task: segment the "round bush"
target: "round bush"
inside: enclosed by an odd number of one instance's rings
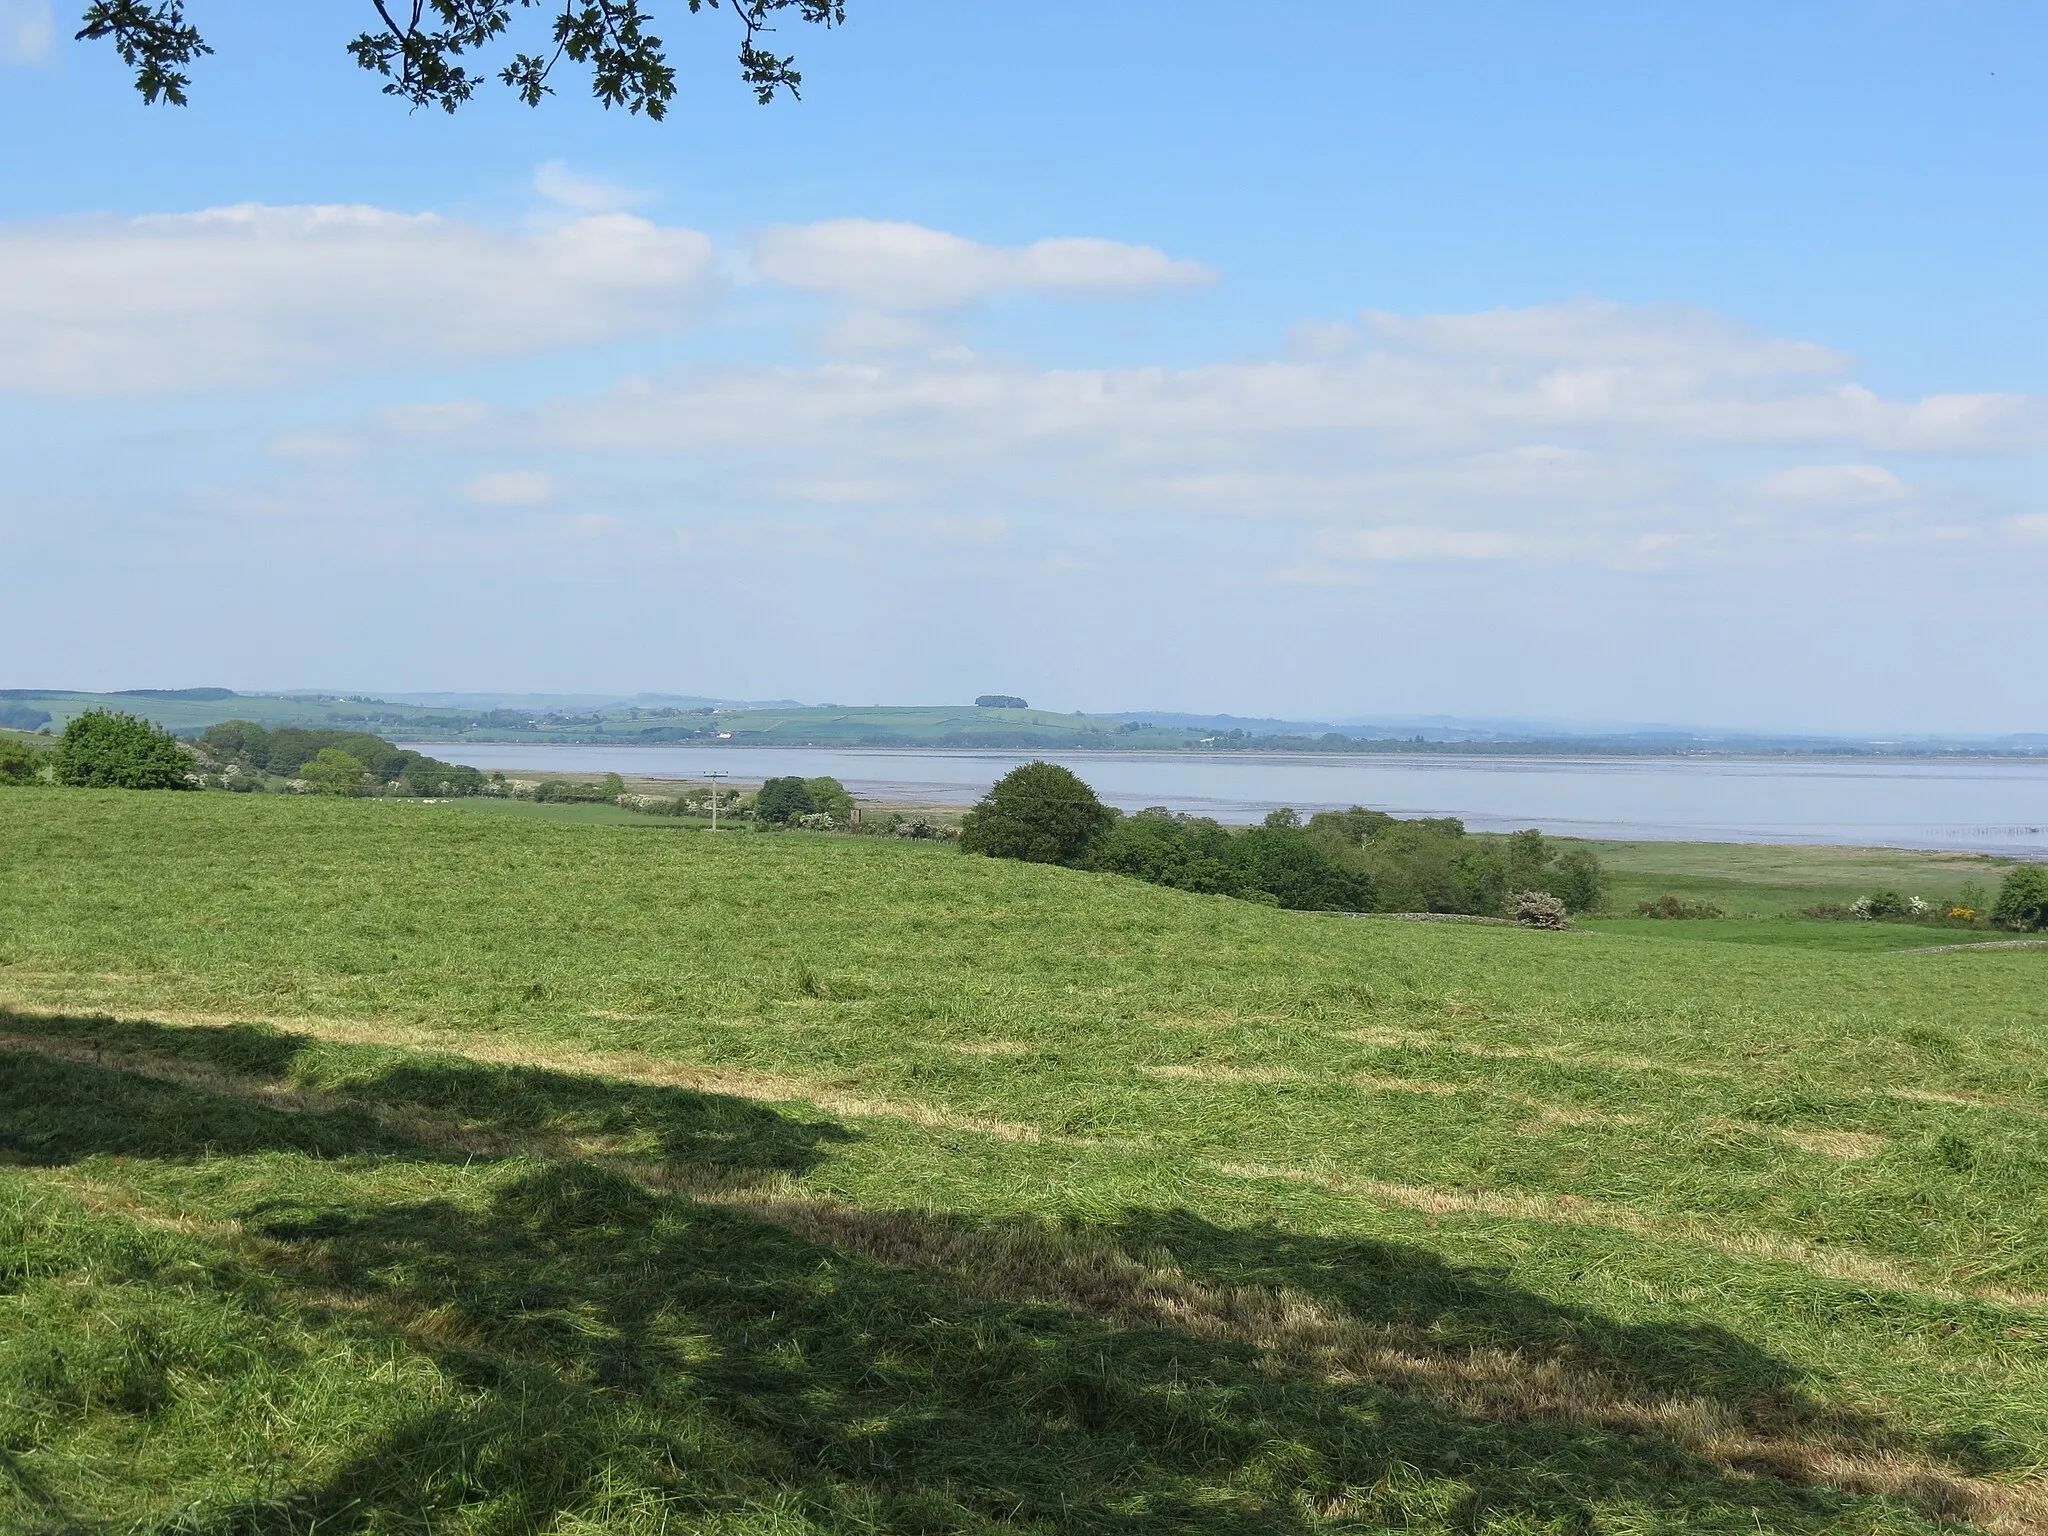
[[[2032,931],[2048,928],[2048,866],[2027,865],[2014,868],[2003,881],[1992,914],[1994,920],[2002,925],[2024,931]]]
[[[1096,842],[1116,823],[1116,812],[1103,805],[1089,786],[1065,767],[1037,760],[1009,772],[963,819],[960,835],[961,851],[1033,862],[1074,865],[1085,860]]]
[[[67,725],[52,757],[58,783],[74,787],[177,790],[194,787],[187,777],[193,761],[170,733],[135,715],[94,709],[76,716]]]

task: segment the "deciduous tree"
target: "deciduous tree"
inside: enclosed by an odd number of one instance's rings
[[[1008,772],[962,820],[960,844],[963,851],[1032,862],[1071,865],[1083,863],[1098,840],[1116,823],[1116,812],[1102,804],[1092,789],[1067,768],[1037,760]]]
[[[383,78],[382,90],[411,104],[455,111],[492,75],[530,106],[553,93],[552,74],[563,59],[589,67],[593,94],[600,103],[661,120],[676,92],[676,73],[639,0],[370,0],[374,23],[346,45],[359,66]],[[177,0],[91,0],[77,37],[112,42],[146,102],[185,105],[194,62],[213,51]],[[738,62],[742,78],[764,105],[783,90],[796,97],[801,80],[793,59],[766,46],[776,20],[786,16],[827,27],[844,23],[844,0],[722,0],[739,22]],[[550,27],[537,52],[516,51],[495,69],[477,58],[507,37],[530,10],[549,15]],[[682,0],[690,13],[721,9],[721,0]]]

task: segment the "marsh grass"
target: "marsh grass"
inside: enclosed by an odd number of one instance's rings
[[[1927,1531],[1944,1521],[2039,1531],[2048,1422],[2042,953],[1911,956],[1325,919],[880,839],[657,837],[633,829],[384,807],[106,794],[0,800],[0,992],[0,1529],[30,1531],[1324,1531]]]

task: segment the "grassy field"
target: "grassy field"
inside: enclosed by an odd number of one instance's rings
[[[0,1530],[11,1532],[1154,1532],[1899,1532],[2048,1530],[2048,950],[1916,955],[1733,939],[1758,928],[1870,932],[1890,925],[1703,922],[1566,934],[1297,914],[891,839],[679,835],[663,827],[389,803],[81,792],[0,793]]]
[[[1620,912],[1667,893],[1714,904],[1731,914],[1783,917],[1820,903],[1844,904],[1883,889],[1945,903],[1958,899],[1973,883],[1985,898],[1993,894],[2013,860],[1992,855],[1831,846],[1603,841],[1590,843],[1614,881],[1609,905]]]

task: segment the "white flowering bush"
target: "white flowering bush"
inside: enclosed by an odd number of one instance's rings
[[[1519,925],[1560,931],[1568,926],[1568,909],[1562,899],[1547,892],[1530,890],[1510,893],[1507,899],[1508,914]]]

